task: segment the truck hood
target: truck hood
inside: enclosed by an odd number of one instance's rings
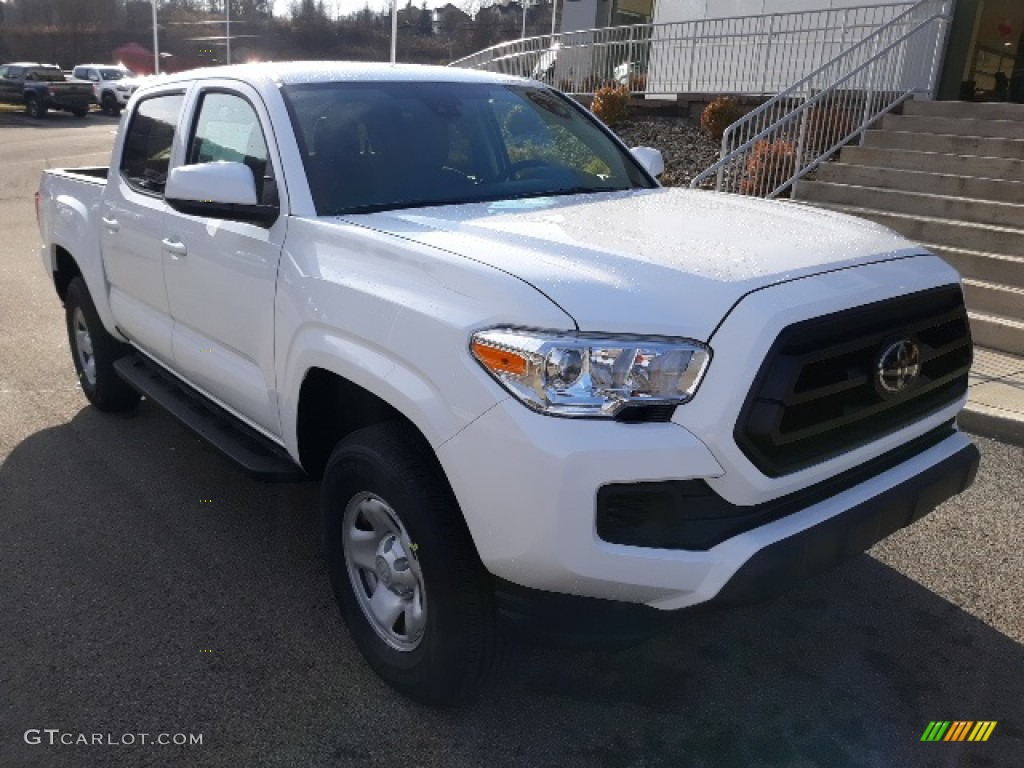
[[[884,227],[864,220],[795,204],[685,189],[654,189],[400,210],[344,217],[347,221],[461,255],[492,266],[530,283],[569,313],[581,331],[671,335],[707,340],[728,311],[749,291],[812,274],[924,252]]]

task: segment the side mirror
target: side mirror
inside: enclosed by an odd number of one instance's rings
[[[650,147],[635,147],[630,150],[635,158],[647,172],[656,178],[660,176],[664,171],[665,167],[662,153],[658,150]]]
[[[176,167],[171,171],[166,183],[164,196],[167,203],[177,211],[192,215],[250,222],[268,227],[279,217],[279,206],[258,204],[255,182],[251,169],[243,163],[233,162],[212,162],[200,164]]]

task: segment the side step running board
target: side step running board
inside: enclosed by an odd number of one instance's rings
[[[265,482],[294,482],[309,478],[284,450],[157,365],[136,354],[122,358],[114,363],[115,371],[132,387],[162,407],[201,437],[234,461],[251,476]]]

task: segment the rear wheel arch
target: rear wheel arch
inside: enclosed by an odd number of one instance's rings
[[[70,252],[61,246],[54,246],[53,263],[54,267],[53,272],[54,284],[58,295],[62,302],[66,301],[67,290],[72,280],[76,277],[82,276],[82,271]]]

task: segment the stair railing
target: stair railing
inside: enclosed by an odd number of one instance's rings
[[[855,139],[862,141],[865,131],[912,96],[934,97],[951,19],[952,0],[921,0],[736,122],[723,133],[719,160],[692,180],[690,187],[706,187],[714,176],[716,190],[773,198],[788,192],[794,184]]]

